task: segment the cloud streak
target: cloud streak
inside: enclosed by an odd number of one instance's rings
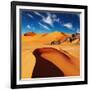
[[[47,26],[39,22],[39,25],[48,30],[49,30],[51,29]]]
[[[51,14],[49,13],[47,13],[47,17],[43,17],[42,20],[43,22],[51,26],[53,26],[53,19],[51,18]]]
[[[32,18],[34,17],[30,14],[26,14],[31,18]]]
[[[72,23],[67,23],[63,25],[65,27],[69,29],[72,29],[73,27]]]
[[[34,11],[34,13],[42,18],[44,18],[44,16],[39,13],[40,12]]]
[[[29,25],[25,26],[28,28],[26,29],[31,29],[31,26]]]
[[[52,14],[48,12],[46,14],[48,15],[46,17],[39,13],[40,12],[35,11],[34,13],[42,18],[42,20],[41,21],[51,26],[52,27],[53,27],[53,23],[56,21],[57,22],[59,22],[59,18],[57,18],[57,17],[54,13],[52,16]]]

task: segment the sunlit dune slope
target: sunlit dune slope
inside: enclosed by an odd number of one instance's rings
[[[50,42],[56,40],[61,40],[67,37],[69,37],[69,34],[65,34],[61,32],[51,32],[53,33],[49,33],[43,37],[42,38],[40,41],[46,42]]]
[[[25,41],[29,40],[27,41],[34,41],[38,42],[38,41],[46,43],[44,42],[47,42],[48,43],[55,40],[61,40],[65,38],[71,36],[69,34],[65,34],[61,32],[51,32],[53,33],[40,34],[29,35],[27,35],[31,37],[26,37],[24,34],[22,37],[24,41]],[[31,33],[26,33],[26,35],[29,34],[33,34]]]

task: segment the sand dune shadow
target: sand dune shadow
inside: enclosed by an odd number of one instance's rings
[[[40,51],[44,50],[43,52],[44,54],[45,49],[46,48],[42,48],[34,50],[33,54],[35,55],[36,59],[36,64],[34,68],[33,75],[32,73],[32,78],[36,78],[49,77],[59,77],[64,76],[64,74],[58,67],[48,60],[47,60],[41,56],[42,52]]]

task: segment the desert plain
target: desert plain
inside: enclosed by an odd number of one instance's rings
[[[30,32],[21,35],[21,79],[33,78],[33,73],[35,69],[35,68],[37,69],[38,69],[38,73],[40,70],[40,73],[37,74],[41,74],[41,68],[44,73],[44,71],[43,66],[38,68],[38,65],[35,67],[38,59],[34,54],[35,50],[40,53],[38,56],[39,57],[43,58],[43,60],[45,60],[51,63],[52,63],[52,65],[58,68],[57,71],[59,71],[60,70],[63,74],[60,76],[65,76],[63,77],[70,76],[79,76],[80,74],[80,38],[76,38],[73,40],[72,41],[68,40],[71,36],[72,39],[72,35],[71,34],[61,33],[63,32],[59,32],[55,31],[57,32],[46,33],[42,34]],[[45,70],[45,74],[46,76],[44,77],[48,77],[48,73],[48,72],[52,71],[51,72],[53,71],[49,69],[48,68],[46,72]],[[50,67],[48,65],[48,67],[45,65],[46,68]],[[40,75],[36,75],[37,78],[37,76],[39,77]],[[54,72],[55,69],[52,68]],[[56,74],[56,77],[60,75],[58,74],[57,76]],[[54,75],[51,75],[51,76],[52,76]],[[51,73],[52,74],[54,73],[52,73]],[[50,76],[50,73],[49,75]],[[35,75],[34,76],[35,78]]]

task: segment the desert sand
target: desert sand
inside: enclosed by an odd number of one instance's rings
[[[70,36],[69,34],[65,34],[60,32],[51,32],[53,33],[45,34],[39,34],[31,33],[24,35],[21,36],[21,46],[22,44],[21,49],[21,78],[23,79],[27,78],[31,78],[33,77],[33,73],[35,69],[36,63],[37,63],[36,61],[37,57],[34,54],[35,50],[37,50],[40,52],[40,56],[39,54],[38,56],[51,63],[52,63],[52,67],[54,64],[64,75],[62,76],[79,76],[80,74],[80,41],[78,39],[71,42],[67,41],[64,42],[60,44],[56,45],[51,45],[51,42],[54,41],[58,40],[62,40]],[[37,69],[39,68],[37,67],[36,67]],[[53,76],[52,74],[51,76]]]

